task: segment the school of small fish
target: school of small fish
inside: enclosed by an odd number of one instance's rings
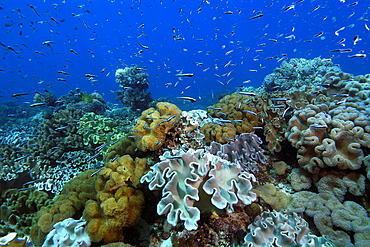
[[[293,2],[277,1],[221,1],[203,0],[190,2],[178,0],[133,1],[119,2],[114,0],[104,1],[84,0],[77,2],[65,0],[55,2],[44,0],[32,3],[0,3],[1,23],[0,49],[2,57],[0,72],[3,83],[0,88],[0,97],[9,97],[20,100],[30,99],[34,91],[44,90],[67,91],[79,87],[92,87],[104,94],[110,94],[119,87],[114,84],[114,73],[117,68],[138,64],[139,70],[147,72],[150,76],[151,88],[167,95],[169,91],[177,100],[194,103],[205,97],[215,98],[216,88],[224,87],[231,91],[237,87],[248,85],[260,85],[264,75],[268,73],[266,69],[278,67],[281,62],[297,56],[320,56],[324,59],[341,62],[351,59],[362,64],[368,63],[369,50],[361,49],[368,47],[370,7],[363,1],[334,0],[330,1],[309,0],[298,0]],[[43,103],[30,104],[30,107],[45,106]],[[314,52],[320,46],[320,53]]]

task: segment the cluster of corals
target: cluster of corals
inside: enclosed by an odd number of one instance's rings
[[[120,69],[116,70],[115,77],[116,77],[116,81],[119,85],[121,89],[116,91],[117,96],[116,100],[118,100],[124,105],[131,108],[133,110],[143,110],[149,107],[149,103],[153,100],[148,90],[149,82],[147,78],[148,74],[142,72],[143,70],[136,65],[132,67],[125,67],[124,69]]]
[[[198,226],[197,221],[199,221],[201,212],[209,210],[226,209],[229,213],[233,211],[233,205],[240,201],[247,205],[252,203],[256,199],[256,195],[250,191],[252,187],[251,181],[255,181],[255,177],[251,174],[243,171],[240,165],[233,163],[211,154],[203,149],[196,150],[190,149],[186,152],[179,150],[170,152],[166,151],[161,157],[161,162],[156,163],[147,174],[141,178],[141,182],[149,182],[149,190],[155,190],[162,189],[162,193],[163,197],[157,205],[157,213],[160,215],[167,214],[167,222],[174,226],[177,224],[179,219],[183,221],[187,230],[195,230]]]
[[[293,117],[289,120],[289,128],[286,134],[287,138],[298,151],[297,157],[299,164],[311,173],[316,173],[321,169],[327,167],[336,167],[340,169],[348,169],[355,170],[360,168],[362,164],[364,156],[364,148],[370,148],[370,136],[368,124],[370,115],[368,111],[359,107],[348,107],[344,105],[338,105],[330,110],[327,104],[318,104],[316,105],[309,105],[305,108],[301,110],[296,110]]]
[[[95,170],[90,170],[80,174],[75,178],[71,180],[63,187],[63,191],[52,200],[49,204],[37,212],[31,232],[31,238],[36,245],[41,245],[45,237],[52,229],[56,223],[68,218],[76,218],[80,216],[82,211],[83,218],[87,221],[86,231],[92,242],[100,242],[109,243],[123,240],[124,236],[123,228],[133,226],[140,215],[144,200],[143,194],[137,187],[140,179],[146,170],[146,160],[138,158],[134,160],[127,154],[111,162],[108,162],[102,170],[97,173]]]
[[[137,120],[137,121],[131,132],[133,134],[127,137],[134,139],[136,143],[137,148],[144,152],[149,151],[153,151],[161,149],[165,143],[172,140],[167,140],[166,136],[169,131],[174,128],[174,126],[180,119],[181,115],[181,111],[176,105],[166,102],[160,102],[156,104],[156,108],[150,108],[142,112],[141,116]]]
[[[266,76],[264,80],[263,89],[265,92],[280,91],[289,91],[291,92],[299,90],[301,91],[305,91],[307,86],[312,86],[316,84],[320,83],[326,73],[331,72],[339,72],[341,71],[339,67],[334,65],[331,61],[323,60],[319,58],[315,58],[311,60],[307,60],[302,58],[292,58],[289,62],[283,61],[280,67],[276,68],[273,73]]]
[[[255,221],[247,227],[250,232],[245,237],[245,242],[244,244],[250,247],[265,246],[306,246],[332,246],[331,242],[324,237],[318,237],[310,232],[307,222],[301,217],[295,213],[290,214],[286,211],[274,212],[264,211],[261,216],[256,217]]]
[[[82,91],[81,89],[77,88],[76,89],[71,91],[66,95],[61,96],[59,100],[59,102],[66,105],[67,109],[74,110],[82,111],[84,113],[90,112],[94,112],[96,114],[102,114],[106,111],[107,107],[106,103],[104,99],[99,93],[95,92],[90,94]]]
[[[366,209],[356,202],[348,200],[344,200],[345,196],[348,197],[347,193],[353,196],[363,196],[365,191],[365,176],[353,172],[348,174],[342,173],[330,174],[322,177],[316,184],[318,193],[307,191],[302,191],[291,195],[292,199],[287,210],[299,213],[304,213],[313,218],[313,221],[318,231],[332,240],[335,245],[339,247],[343,246],[353,246],[350,235],[354,236],[353,240],[355,245],[361,247],[369,246],[370,240],[369,236],[370,228],[370,218],[367,213]]]
[[[80,174],[75,178],[65,184],[62,192],[54,197],[53,200],[43,205],[43,207],[38,211],[33,219],[30,235],[33,243],[37,246],[41,246],[43,243],[47,234],[51,231],[56,223],[68,218],[80,218],[81,211],[83,210],[87,200],[96,198],[95,183],[96,178],[91,176],[95,170],[90,170]]]
[[[208,108],[208,113],[212,118],[212,122],[204,124],[201,129],[202,132],[205,136],[204,141],[208,143],[212,142],[227,143],[235,138],[236,135],[244,133],[258,132],[261,129],[263,129],[263,134],[268,145],[269,152],[281,152],[281,142],[284,141],[284,134],[287,127],[286,121],[286,117],[290,116],[292,110],[303,107],[308,104],[312,97],[304,93],[297,91],[291,93],[285,92],[281,92],[263,93],[252,96],[244,94],[255,94],[241,91],[224,97],[216,104]]]

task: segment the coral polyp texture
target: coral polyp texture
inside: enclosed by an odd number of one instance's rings
[[[235,164],[206,152],[202,149],[195,150],[189,149],[186,153],[180,150],[171,152],[167,151],[161,156],[161,162],[156,163],[147,174],[141,178],[141,182],[149,182],[149,190],[155,190],[162,189],[162,198],[157,206],[157,211],[158,215],[167,214],[167,222],[174,226],[177,224],[179,219],[185,222],[185,228],[188,230],[194,230],[198,227],[197,222],[200,218],[200,214],[208,209],[214,210],[226,208],[228,212],[233,212],[233,205],[240,201],[246,204],[250,204],[256,199],[256,195],[250,191],[252,187],[251,181],[255,180],[253,175],[242,171],[240,165]]]
[[[267,211],[262,213],[262,215],[257,217],[253,223],[248,226],[250,232],[244,237],[245,246],[251,247],[268,246],[283,246],[281,247],[297,246],[328,247],[333,246],[331,242],[324,237],[318,237],[310,232],[308,224],[305,220],[295,213],[289,214],[285,211],[276,212],[276,211],[271,212]]]
[[[159,150],[166,142],[166,136],[169,131],[174,128],[174,126],[179,120],[181,116],[181,111],[176,105],[166,102],[160,102],[156,104],[156,108],[150,108],[142,112],[141,116],[138,119],[132,131],[131,129],[132,135],[127,136],[135,140],[138,149],[142,151],[152,151]]]

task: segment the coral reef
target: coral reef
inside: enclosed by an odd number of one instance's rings
[[[328,246],[332,246],[331,242],[324,237],[318,237],[312,234],[309,229],[308,224],[305,220],[295,213],[291,214],[283,211],[278,212],[274,211],[273,212],[265,211],[262,215],[257,217],[253,223],[248,226],[250,232],[245,237],[245,244],[251,247],[258,246]]]
[[[261,88],[241,87],[234,93],[220,95],[219,102],[203,110],[182,111],[172,103],[151,101],[148,91],[148,75],[138,66],[117,70],[116,79],[121,88],[116,97],[126,106],[118,109],[118,104],[108,103],[97,93],[87,93],[78,88],[57,100],[53,94],[36,94],[34,100],[42,106],[37,108],[8,102],[0,105],[2,116],[0,134],[0,184],[1,194],[0,217],[1,242],[24,246],[26,239],[16,244],[15,232],[20,236],[29,235],[36,246],[86,244],[74,239],[76,233],[89,238],[92,246],[318,246],[370,246],[369,188],[370,166],[370,75],[355,76],[344,72],[325,59],[316,58],[312,60],[294,59],[284,63],[265,79]],[[98,161],[103,154],[104,164]]]
[[[71,218],[68,218],[64,220],[57,223],[53,226],[54,229],[47,235],[45,241],[41,247],[64,246],[79,247],[79,246],[83,247],[87,247],[91,245],[91,241],[90,241],[89,237],[85,231],[84,227],[86,223],[83,219],[75,220]]]
[[[120,69],[116,70],[115,77],[116,77],[116,81],[119,85],[121,89],[116,91],[117,96],[116,100],[120,101],[122,104],[130,108],[135,111],[138,110],[143,110],[148,108],[149,104],[152,100],[151,96],[149,91],[147,90],[149,86],[148,75],[142,72],[143,70],[136,65],[132,67],[125,67],[124,69]]]
[[[240,166],[222,159],[204,151],[203,149],[195,150],[190,149],[186,153],[180,150],[171,152],[167,151],[161,156],[161,162],[155,164],[148,173],[141,178],[141,182],[149,182],[149,190],[154,190],[163,189],[162,192],[163,197],[156,207],[158,215],[167,214],[167,220],[171,225],[175,226],[179,219],[185,222],[185,228],[188,230],[194,230],[198,227],[197,222],[200,218],[200,213],[207,210],[226,209],[229,213],[233,212],[233,205],[241,201],[245,204],[251,204],[256,198],[255,194],[250,191],[252,187],[251,181],[255,180],[253,175],[242,171]]]
[[[133,134],[127,137],[132,138],[135,140],[138,149],[145,152],[159,150],[166,143],[172,140],[167,140],[166,136],[168,133],[180,119],[181,115],[181,110],[175,105],[170,103],[164,102],[160,102],[156,104],[157,109],[150,108],[142,112],[141,116],[137,120],[136,124],[131,131]]]

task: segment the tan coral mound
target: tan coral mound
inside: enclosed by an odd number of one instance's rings
[[[84,219],[88,222],[86,228],[92,242],[99,242],[103,240],[104,244],[118,241],[123,241],[124,236],[123,231],[123,227],[130,227],[134,225],[141,213],[144,203],[144,198],[143,194],[140,190],[136,189],[139,183],[140,178],[144,173],[146,169],[146,160],[138,158],[134,161],[129,155],[125,155],[112,162],[107,163],[105,167],[98,174],[95,184],[95,188],[97,193],[96,200],[91,200],[87,201],[83,215]]]
[[[286,136],[293,146],[297,148],[298,152],[297,156],[299,164],[311,173],[317,173],[321,168],[330,167],[336,167],[340,169],[349,169],[354,170],[361,167],[364,156],[363,147],[370,148],[370,137],[364,119],[368,119],[367,113],[360,109],[340,105],[330,110],[326,104],[319,104],[317,105],[309,105],[304,109],[295,111],[293,116],[289,122],[289,127]]]
[[[176,105],[166,102],[160,102],[156,104],[157,109],[150,108],[142,112],[142,114],[137,120],[137,122],[133,128],[131,137],[135,139],[138,149],[145,152],[159,150],[164,144],[166,139],[166,135],[181,118],[181,111]]]

